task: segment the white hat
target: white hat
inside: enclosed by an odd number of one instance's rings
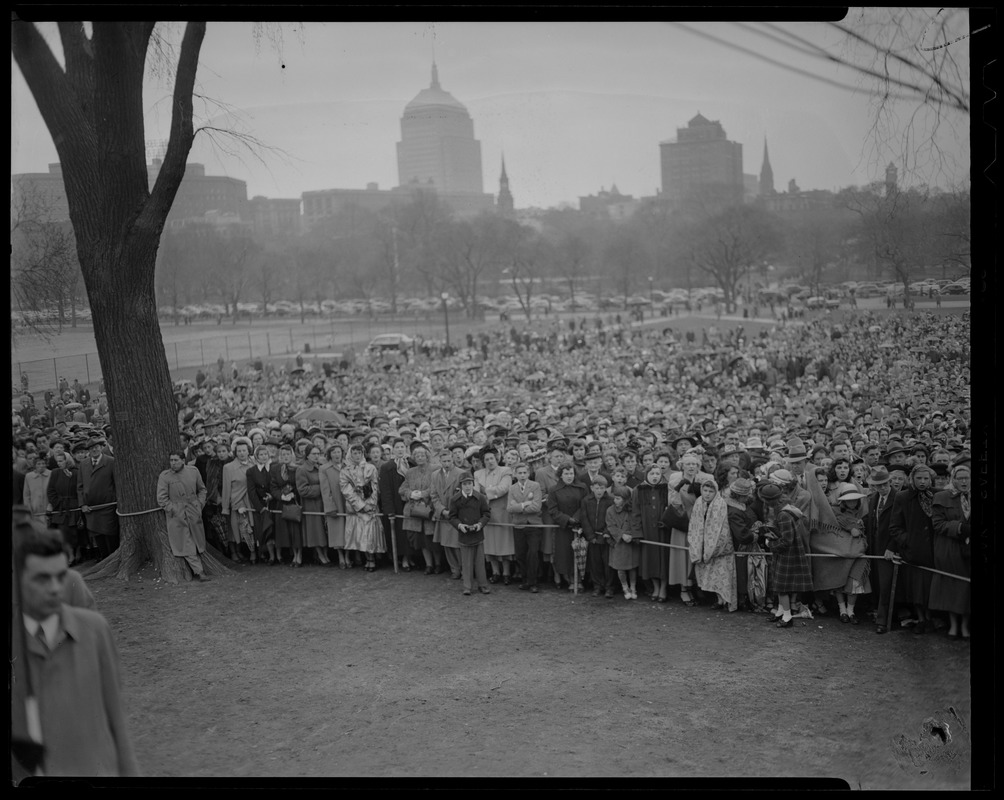
[[[840,483],[838,487],[837,501],[840,502],[861,499],[865,497],[854,484],[848,483]]]

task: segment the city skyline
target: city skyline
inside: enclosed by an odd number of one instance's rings
[[[659,147],[698,113],[721,123],[729,139],[743,144],[743,173],[759,176],[765,137],[777,187],[782,192],[792,178],[804,189],[835,189],[881,180],[889,158],[869,151],[870,97],[789,72],[705,40],[690,30],[664,23],[312,23],[287,29],[281,57],[264,43],[256,54],[250,23],[210,23],[200,64],[198,92],[240,110],[239,128],[285,154],[265,150],[266,167],[249,153],[234,157],[200,134],[189,159],[206,165],[207,172],[246,180],[249,196],[300,197],[304,192],[335,188],[360,189],[373,182],[385,189],[398,185],[396,148],[404,106],[427,85],[434,57],[442,87],[467,108],[473,120],[475,138],[481,142],[484,190],[496,195],[503,154],[516,208],[577,205],[577,199],[616,184],[621,192],[638,197],[653,196],[660,185]],[[16,67],[12,75],[12,172],[42,172],[59,158]],[[148,140],[164,138],[169,117],[165,86],[152,81],[146,95]],[[948,146],[964,166],[955,179],[962,180],[969,166],[967,119],[965,135],[945,130]],[[818,23],[790,23],[802,36],[824,36]],[[701,28],[719,36],[749,33],[723,23]],[[225,122],[212,106],[200,105],[202,121]],[[845,69],[840,82],[852,83]],[[176,36],[180,25],[166,30]]]

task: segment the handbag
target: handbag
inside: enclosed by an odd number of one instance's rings
[[[408,516],[425,520],[431,519],[432,513],[432,508],[425,499],[409,501],[406,505],[405,510],[405,516]]]
[[[289,504],[284,504],[281,513],[282,520],[289,522],[294,522],[299,523],[302,519],[302,507],[294,503]]]

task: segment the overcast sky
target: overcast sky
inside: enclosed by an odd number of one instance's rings
[[[226,174],[247,181],[249,196],[298,197],[304,191],[332,188],[364,188],[369,181],[388,189],[397,184],[396,146],[404,106],[428,83],[434,53],[442,87],[469,109],[481,148],[485,192],[497,193],[502,153],[517,208],[570,203],[615,184],[624,195],[652,196],[660,186],[659,142],[671,139],[697,112],[722,124],[729,139],[743,144],[743,172],[759,175],[766,137],[777,190],[794,178],[802,189],[835,189],[880,178],[890,158],[871,149],[872,100],[864,91],[848,91],[791,72],[702,36],[699,31],[849,86],[860,82],[851,72],[800,55],[734,23],[607,22],[310,23],[284,26],[281,54],[265,40],[257,49],[250,23],[209,23],[199,67],[199,92],[236,110],[239,127],[283,153],[265,152],[266,167],[250,156],[228,157],[200,135],[189,160],[205,163],[210,174]],[[12,61],[12,173],[42,171],[58,158],[33,101]],[[169,122],[168,85],[151,82],[147,92],[149,141],[165,137]],[[819,23],[782,23],[782,27],[840,52],[838,37]],[[963,164],[969,165],[968,128],[955,128],[945,140]],[[196,105],[202,120],[222,121],[218,106]],[[177,40],[180,24],[166,31]]]

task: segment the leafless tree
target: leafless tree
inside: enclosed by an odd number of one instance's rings
[[[12,309],[20,323],[45,336],[54,328],[60,331],[65,321],[66,306],[70,306],[72,325],[76,326],[76,305],[79,301],[81,276],[72,228],[68,223],[54,219],[53,202],[32,186],[16,186],[12,200],[10,226],[11,267],[10,278]],[[12,335],[19,333],[12,313]]]

